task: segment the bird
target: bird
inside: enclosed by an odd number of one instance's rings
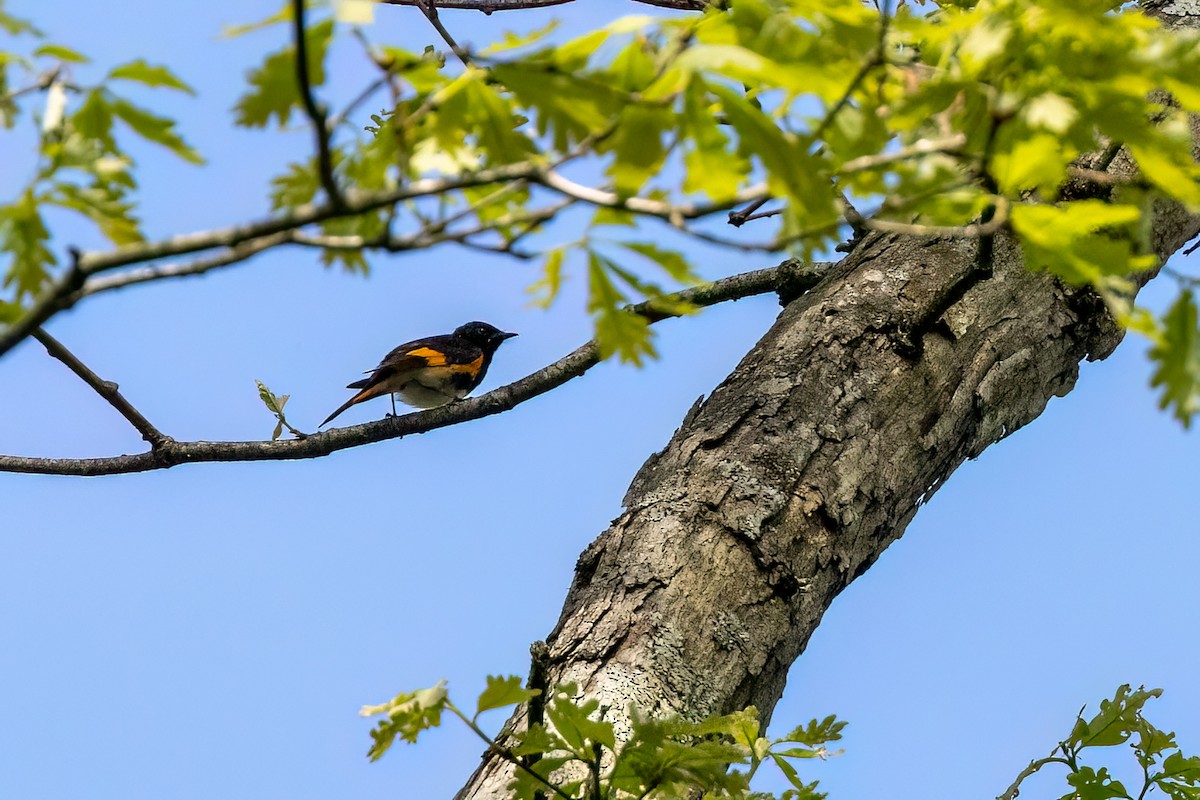
[[[458,327],[453,333],[414,340],[401,345],[389,352],[374,370],[369,371],[368,377],[351,383],[346,388],[360,390],[324,420],[319,427],[326,425],[351,406],[385,394],[391,394],[394,412],[396,395],[406,404],[423,409],[434,408],[462,399],[481,383],[496,351],[503,342],[518,334],[503,331],[486,322],[474,321]]]

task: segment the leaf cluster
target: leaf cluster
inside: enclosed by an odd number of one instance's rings
[[[323,262],[365,274],[370,250],[399,251],[447,243],[542,260],[535,302],[552,303],[566,279],[579,275],[603,352],[637,364],[655,353],[645,322],[618,310],[630,300],[653,300],[696,277],[679,250],[646,232],[643,218],[717,245],[783,251],[808,260],[835,247],[855,226],[926,236],[985,236],[1006,230],[1019,238],[1029,266],[1098,292],[1126,325],[1150,337],[1163,404],[1186,423],[1200,408],[1200,342],[1188,283],[1171,313],[1161,319],[1135,306],[1135,276],[1158,266],[1150,226],[1154,205],[1168,200],[1200,211],[1200,169],[1194,160],[1188,114],[1200,112],[1200,33],[1162,28],[1154,19],[1116,4],[1058,0],[1008,0],[873,7],[855,0],[740,0],[693,15],[668,18],[626,17],[573,39],[559,40],[551,26],[451,60],[431,47],[420,53],[368,40],[361,28],[351,30],[376,70],[367,86],[335,114],[313,119],[323,157],[289,164],[268,190],[272,208],[282,216],[322,200],[402,196],[323,216],[296,242],[320,248]],[[93,87],[48,80],[37,177],[17,199],[0,208],[0,249],[9,255],[3,320],[45,285],[56,263],[41,210],[54,204],[87,216],[119,247],[141,237],[132,209],[133,165],[114,125],[198,161],[169,120],[135,105],[112,88],[125,80],[182,92],[190,89],[165,68],[138,60],[119,66]],[[247,89],[233,107],[234,123],[252,129],[291,129],[303,117],[294,41],[286,41],[249,72]],[[330,92],[325,60],[346,25],[324,3],[311,2],[315,19],[304,32],[309,85]],[[755,218],[769,238],[751,243],[716,232],[703,218],[749,203],[771,205]],[[42,41],[29,57],[0,52],[0,74],[42,58],[68,69],[87,60],[66,46]],[[292,3],[274,15],[229,33],[290,29]],[[41,37],[28,23],[4,15],[0,26],[17,37]],[[0,115],[10,123],[19,104],[0,85]],[[1128,162],[1137,166],[1136,178],[1109,168]]]
[[[60,261],[50,247],[51,233],[45,221],[45,211],[53,206],[80,215],[93,223],[107,240],[118,247],[144,241],[132,196],[137,187],[133,159],[124,140],[127,134],[166,148],[188,163],[201,164],[204,159],[178,134],[175,121],[144,107],[125,96],[119,87],[130,84],[192,94],[194,90],[166,67],[137,59],[113,67],[96,84],[78,82],[76,74],[87,70],[91,59],[77,50],[46,39],[44,34],[26,21],[7,14],[0,5],[0,29],[14,38],[0,50],[0,123],[11,129],[25,107],[41,102],[32,114],[38,137],[37,160],[30,178],[13,200],[0,205],[0,252],[8,256],[7,266],[0,269],[0,286],[8,292],[0,298],[0,322],[11,322],[21,315],[22,305],[47,285]]]
[[[776,764],[791,785],[779,800],[821,800],[816,781],[805,783],[793,762],[839,754],[826,746],[840,739],[845,724],[831,716],[799,727],[780,739],[764,738],[755,708],[698,722],[644,717],[633,710],[628,735],[621,741],[598,701],[582,699],[575,685],[558,685],[544,698],[539,690],[524,688],[518,676],[490,676],[470,718],[449,700],[443,682],[431,688],[399,695],[389,703],[363,708],[363,716],[385,716],[371,733],[373,743],[368,755],[373,761],[382,756],[397,738],[415,744],[420,733],[439,724],[444,711],[455,715],[516,768],[509,789],[514,800],[540,800],[552,795],[566,800],[682,800],[693,797],[770,800],[775,796],[751,791],[749,783],[763,764]],[[506,725],[495,738],[483,732],[477,720],[486,711],[514,706],[523,703],[542,720],[517,731]]]
[[[1062,741],[1049,757],[1033,762],[999,800],[1011,800],[1017,796],[1023,780],[1050,764],[1064,765],[1068,770],[1066,781],[1070,789],[1060,800],[1107,800],[1112,797],[1127,800],[1142,800],[1157,791],[1174,800],[1197,800],[1200,796],[1200,757],[1183,755],[1173,733],[1160,730],[1143,716],[1144,706],[1150,699],[1160,697],[1163,690],[1139,688],[1134,690],[1128,685],[1120,686],[1112,699],[1102,700],[1096,713],[1087,718],[1081,711],[1068,737]],[[1141,777],[1140,786],[1130,787],[1116,778],[1108,766],[1094,766],[1084,763],[1085,751],[1094,751],[1127,744],[1135,760]]]

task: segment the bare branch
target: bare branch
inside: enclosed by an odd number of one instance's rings
[[[151,454],[171,441],[150,422],[120,394],[118,385],[100,378],[64,346],[43,330],[38,329],[31,335],[44,345],[51,356],[61,361],[121,414],[142,436],[152,446]]]
[[[428,431],[504,412],[527,400],[551,390],[580,375],[601,361],[598,346],[591,340],[563,358],[518,381],[485,394],[434,409],[318,433],[298,440],[218,442],[207,441],[179,442],[164,438],[162,446],[149,452],[103,458],[57,459],[0,455],[0,472],[72,475],[108,475],[163,469],[186,463],[279,460],[321,457],[336,451]],[[828,264],[807,264],[789,261],[771,268],[740,274],[628,307],[628,312],[640,315],[652,323],[677,315],[674,310],[681,302],[701,307],[784,289],[793,294],[815,286],[828,271]]]
[[[566,4],[576,0],[440,0],[438,4],[441,8],[446,9],[479,11],[489,15],[497,11],[522,10],[534,9]],[[687,11],[701,11],[709,4],[707,0],[632,0],[640,3],[669,9]],[[380,3],[411,6],[420,5],[421,0],[379,0]]]
[[[727,201],[696,204],[692,203],[678,204],[638,197],[623,198],[615,193],[579,184],[550,169],[529,176],[530,180],[572,198],[592,205],[629,211],[672,221],[697,218],[738,205],[756,200],[767,195],[766,183],[751,186]]]
[[[331,205],[339,208],[342,204],[342,198],[334,176],[326,110],[315,101],[310,80],[304,19],[305,7],[305,0],[293,0],[292,9],[297,84],[304,109],[312,123],[318,152],[318,172],[322,186]]]
[[[175,262],[131,268],[115,274],[87,279],[78,293],[70,299],[72,304],[83,297],[151,281],[170,278],[201,275],[209,271],[242,262],[270,248],[294,241],[297,234],[293,231],[284,231],[230,247],[215,255],[186,262]]]
[[[966,134],[959,133],[944,138],[931,140],[923,139],[913,144],[895,151],[869,156],[864,156],[847,161],[838,169],[838,173],[843,174],[868,170],[927,155],[938,154],[956,154],[966,143]]]

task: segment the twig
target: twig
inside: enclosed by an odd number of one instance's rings
[[[728,223],[736,227],[740,227],[749,220],[749,216],[759,209],[763,205],[770,200],[767,196],[755,201],[743,209],[730,212],[728,216]]]
[[[177,262],[135,267],[115,274],[87,279],[78,293],[70,299],[72,303],[83,297],[161,279],[201,275],[215,269],[237,264],[273,247],[293,241],[296,235],[295,231],[284,231],[233,246],[218,254],[186,262]]]
[[[479,11],[489,15],[497,11],[522,10],[540,8],[570,3],[575,0],[440,0],[439,5],[444,9],[467,10]],[[708,0],[632,0],[648,5],[676,10],[693,11],[702,11],[708,4]],[[384,4],[406,5],[411,6],[420,5],[420,0],[378,0]]]
[[[551,790],[564,800],[573,800],[573,798],[562,789],[524,764],[522,759],[517,756],[508,748],[501,745],[490,737],[472,720],[452,703],[446,702],[446,708],[456,715],[473,732],[488,745],[490,751],[494,752],[502,758],[525,772]]]
[[[671,221],[697,218],[766,196],[766,184],[757,184],[741,191],[733,198],[725,201],[700,204],[687,203],[678,204],[638,197],[623,198],[615,193],[576,183],[551,170],[545,170],[530,176],[530,180],[565,195],[595,206],[626,210]]]
[[[934,154],[954,154],[966,144],[966,134],[959,133],[948,137],[933,140],[923,139],[909,146],[896,151],[869,156],[863,156],[846,162],[836,171],[840,174],[846,174],[873,169],[906,160]]]
[[[424,14],[435,29],[450,48],[453,53],[460,59],[464,66],[471,67],[469,54],[459,45],[440,20],[434,0],[415,0],[415,4]]]
[[[507,386],[442,407],[318,433],[301,440],[259,441],[202,441],[180,442],[167,439],[158,451],[101,458],[43,458],[0,455],[0,472],[71,475],[110,475],[163,469],[186,463],[285,460],[320,457],[344,449],[420,433],[501,413],[584,374],[600,361],[600,350],[591,340],[563,358]],[[804,264],[788,261],[775,267],[744,273],[633,305],[626,310],[653,323],[676,316],[680,304],[703,307],[787,288],[790,293],[815,286],[827,272],[824,265]]]
[[[321,184],[331,205],[337,208],[344,204],[334,176],[326,112],[324,108],[315,101],[310,80],[304,17],[305,11],[305,0],[292,0],[296,71],[297,83],[303,106],[313,125],[318,155],[318,171]]]
[[[349,102],[343,110],[329,119],[326,125],[327,135],[331,135],[336,128],[340,125],[378,90],[388,85],[390,74],[384,74],[368,85],[362,92]]]
[[[100,378],[64,346],[43,330],[37,329],[32,334],[46,349],[49,354],[63,363],[123,416],[141,435],[152,447],[151,453],[159,449],[171,440],[163,434],[121,395],[118,385]]]
[[[1061,757],[1050,756],[1045,758],[1031,762],[1017,777],[1007,790],[997,797],[996,800],[1014,800],[1018,797],[1021,783],[1026,779],[1038,771],[1044,766],[1050,763],[1061,763],[1070,766],[1069,762]]]

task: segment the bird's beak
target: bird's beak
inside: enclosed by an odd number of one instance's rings
[[[502,341],[518,336],[518,334],[514,332],[503,332],[498,335],[498,340]]]

